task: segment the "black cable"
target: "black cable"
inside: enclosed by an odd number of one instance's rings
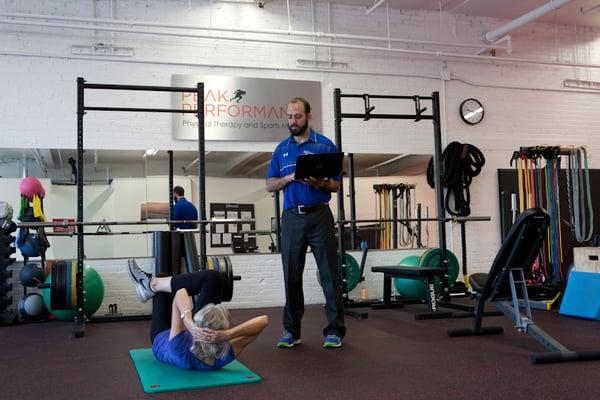
[[[464,144],[457,142],[452,142],[446,147],[441,156],[441,168],[440,181],[443,187],[447,188],[445,199],[445,208],[450,215],[457,216],[467,216],[471,214],[470,205],[470,192],[469,187],[472,181],[472,178],[480,173],[485,161],[483,154],[477,147],[469,144]],[[427,171],[427,181],[430,187],[434,188],[433,172],[433,157],[429,163]],[[450,200],[451,196],[454,200],[454,206],[450,207]]]

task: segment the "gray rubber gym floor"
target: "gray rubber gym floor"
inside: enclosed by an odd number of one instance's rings
[[[348,334],[341,349],[323,350],[321,331],[324,321],[324,314],[320,306],[307,307],[303,328],[302,344],[292,349],[276,349],[275,344],[281,333],[281,308],[232,311],[234,323],[261,313],[269,314],[271,324],[239,359],[263,378],[262,383],[150,395],[144,393],[128,354],[129,349],[149,346],[149,321],[98,323],[87,325],[84,339],[70,339],[72,324],[63,322],[32,323],[0,328],[0,360],[2,367],[0,374],[0,399],[128,399],[145,398],[274,400],[279,399],[503,399],[596,399],[600,391],[600,361],[541,365],[532,365],[529,358],[531,351],[545,351],[533,339],[516,331],[505,317],[488,318],[488,324],[504,326],[505,334],[485,337],[447,338],[446,328],[469,325],[469,319],[415,321],[412,312],[424,309],[419,306],[409,306],[402,310],[369,310],[368,320],[347,319]],[[537,323],[565,345],[575,350],[600,350],[600,322],[565,317],[553,312],[536,311],[533,316]]]

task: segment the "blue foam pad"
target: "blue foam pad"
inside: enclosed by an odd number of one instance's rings
[[[134,349],[129,351],[131,357],[141,382],[143,389],[146,393],[154,393],[185,390],[230,385],[253,383],[259,382],[262,378],[250,370],[240,362],[236,360],[219,370],[213,371],[183,370],[177,368],[171,365],[165,364],[156,360],[152,353],[152,349],[148,348],[146,349]]]
[[[559,312],[561,314],[586,318],[600,320],[600,273],[582,272],[572,271],[569,276],[567,287],[561,305]]]

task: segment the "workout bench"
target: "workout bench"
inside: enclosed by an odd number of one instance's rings
[[[504,331],[502,327],[482,327],[483,311],[487,300],[515,323],[517,329],[528,334],[546,347],[550,351],[543,353],[535,353],[531,355],[531,363],[548,363],[569,361],[600,360],[600,351],[592,351],[576,352],[568,349],[534,323],[530,309],[525,278],[531,272],[531,268],[547,234],[550,218],[543,210],[534,208],[525,211],[517,218],[495,258],[489,273],[477,273],[469,276],[471,286],[476,292],[475,316],[472,328],[452,329],[447,332],[450,337],[494,334],[500,334]],[[519,308],[518,287],[524,304],[526,315],[522,315]]]
[[[384,285],[383,302],[370,306],[375,309],[396,308],[402,307],[405,301],[391,301],[391,292],[392,278],[399,278],[421,280],[426,286],[426,301],[428,308],[428,313],[415,314],[415,319],[436,318],[447,318],[452,317],[452,312],[439,312],[437,298],[435,291],[435,276],[448,275],[448,268],[442,268],[428,267],[422,268],[391,266],[374,266],[370,269],[374,272],[384,273]]]

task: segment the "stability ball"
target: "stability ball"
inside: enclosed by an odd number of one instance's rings
[[[421,300],[425,299],[427,294],[426,290],[426,286],[422,281],[402,278],[394,278],[393,281],[397,293],[405,299],[415,300]],[[406,267],[418,268],[420,257],[416,255],[412,255],[401,260],[398,264],[399,266]]]
[[[104,287],[102,279],[96,270],[89,266],[85,265],[83,271],[83,289],[84,293],[83,304],[83,310],[86,317],[91,317],[99,308],[103,302],[104,294]],[[77,313],[76,309],[66,310],[53,310],[51,307],[50,287],[43,290],[43,296],[44,302],[49,311],[58,319],[64,321],[73,321]],[[46,278],[45,284],[51,284],[52,274],[49,274]],[[77,262],[69,263],[69,267],[75,268]],[[72,293],[76,293],[75,287],[75,283],[72,284]]]

